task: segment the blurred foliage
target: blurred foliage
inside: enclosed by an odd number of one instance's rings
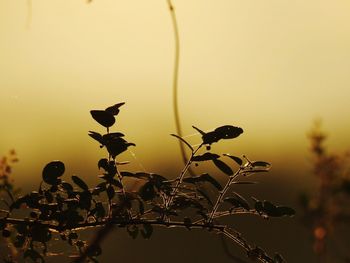
[[[203,139],[199,146],[192,146],[185,139],[173,134],[190,152],[190,157],[177,178],[172,181],[165,176],[154,173],[120,170],[129,163],[119,160],[127,149],[135,144],[127,141],[123,133],[109,131],[115,124],[119,109],[125,103],[119,103],[102,110],[94,110],[90,112],[93,119],[106,129],[106,133],[90,131],[89,136],[99,143],[100,147],[107,149],[107,156],[97,161],[97,167],[102,173],[98,176],[101,181],[92,188],[79,175],[73,175],[70,182],[64,180],[65,164],[58,160],[47,163],[42,172],[42,181],[36,191],[19,196],[9,177],[12,170],[12,164],[17,161],[15,152],[11,151],[9,156],[3,158],[1,164],[1,180],[0,191],[2,198],[0,218],[0,229],[10,251],[3,257],[5,262],[19,262],[23,260],[31,262],[45,262],[48,256],[56,255],[48,250],[48,243],[59,238],[73,248],[74,262],[97,262],[102,252],[100,245],[102,241],[114,226],[124,228],[132,239],[140,237],[147,239],[151,238],[155,227],[179,227],[189,229],[198,228],[221,235],[245,250],[247,257],[254,261],[275,263],[285,262],[281,255],[277,254],[271,257],[261,248],[249,244],[238,231],[220,221],[222,217],[245,215],[254,215],[265,219],[271,217],[291,217],[296,212],[291,208],[255,198],[248,200],[238,193],[231,191],[234,184],[255,184],[247,178],[253,174],[268,172],[271,166],[267,161],[252,161],[245,157],[239,157],[228,154],[219,154],[211,152],[211,145],[220,141],[237,138],[244,132],[242,128],[229,125],[221,126],[210,132],[205,132],[194,126]],[[217,167],[217,171],[226,175],[226,181],[224,185],[218,182],[215,175],[203,174],[192,177],[187,175],[189,168],[192,164],[198,165],[204,162],[211,162]],[[82,229],[97,229],[94,238],[88,242],[78,234]],[[130,187],[129,181],[137,182],[138,188]]]
[[[308,135],[311,145],[310,150],[312,154],[313,171],[313,175],[317,181],[317,186],[315,191],[312,195],[306,194],[301,195],[299,201],[303,209],[303,221],[306,226],[311,229],[314,241],[313,246],[313,250],[318,257],[319,262],[326,263],[334,262],[338,258],[340,262],[349,262],[350,257],[345,255],[339,255],[339,253],[334,253],[330,248],[332,241],[337,238],[334,234],[337,227],[347,225],[349,226],[350,218],[350,187],[349,152],[342,154],[331,153],[326,150],[325,143],[328,136],[321,130],[321,121],[316,121]]]

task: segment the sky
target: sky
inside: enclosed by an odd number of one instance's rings
[[[81,0],[24,0],[20,1],[0,0],[0,107],[2,118],[0,153],[5,154],[10,148],[15,148],[21,161],[18,165],[18,173],[28,172],[40,174],[44,164],[54,159],[65,160],[73,173],[96,173],[95,161],[105,154],[87,135],[88,130],[103,131],[89,116],[90,109],[101,109],[122,101],[126,102],[118,118],[116,129],[124,132],[129,140],[138,144],[133,150],[136,161],[131,153],[126,153],[124,158],[133,161],[136,169],[157,170],[159,165],[177,164],[180,169],[181,159],[176,140],[168,135],[175,132],[172,108],[172,79],[174,52],[174,40],[170,16],[165,0],[135,1],[95,0],[89,4]],[[307,133],[315,119],[321,118],[329,137],[328,146],[337,152],[348,149],[350,81],[350,2],[346,0],[281,0],[258,1],[208,0],[174,0],[179,25],[181,50],[179,81],[179,107],[184,134],[195,144],[201,139],[190,126],[195,125],[207,131],[225,124],[240,126],[246,132],[238,139],[218,146],[218,150],[238,155],[246,154],[253,159],[264,159],[275,164],[275,172],[289,165],[292,170],[305,166],[309,159]]]

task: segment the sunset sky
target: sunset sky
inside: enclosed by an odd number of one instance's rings
[[[89,109],[101,109],[122,101],[127,102],[118,117],[119,129],[127,135],[127,139],[138,144],[133,150],[137,160],[127,153],[124,158],[133,161],[136,169],[154,170],[160,165],[181,163],[177,142],[168,135],[174,132],[171,91],[174,50],[172,23],[164,0],[137,1],[95,0],[89,4],[81,0],[0,0],[0,106],[2,117],[0,153],[4,154],[14,147],[20,156],[17,172],[27,179],[32,178],[28,173],[40,173],[43,165],[54,158],[66,161],[74,173],[85,171],[92,175],[97,172],[95,161],[105,154],[87,135],[88,130],[104,131],[90,118]],[[247,154],[254,159],[265,159],[277,165],[277,171],[287,164],[298,160],[298,167],[306,165],[308,144],[306,135],[314,119],[321,118],[330,137],[328,144],[333,150],[344,150],[349,147],[350,121],[350,73],[350,2],[346,0],[270,0],[266,1],[206,0],[174,0],[179,23],[181,42],[181,57],[179,87],[180,112],[185,135],[194,135],[193,124],[207,131],[225,123],[242,127],[245,133],[235,141],[224,143],[222,150],[236,155]],[[199,137],[193,136],[190,140],[198,144]]]

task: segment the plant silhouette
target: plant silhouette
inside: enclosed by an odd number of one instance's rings
[[[349,154],[341,154],[329,153],[324,144],[328,136],[321,130],[321,121],[316,121],[313,126],[308,136],[311,144],[310,150],[312,155],[313,175],[317,181],[317,187],[315,191],[312,195],[304,193],[300,197],[299,201],[302,207],[303,214],[302,221],[311,231],[314,240],[313,247],[313,252],[318,256],[318,261],[323,263],[332,262],[338,259],[342,262],[349,262],[350,256],[343,253],[349,249],[339,247],[340,243],[334,248],[333,253],[329,246],[335,241],[334,234],[335,230],[342,224],[349,222],[350,214],[348,207],[350,196],[350,175],[348,167],[349,159]]]
[[[273,217],[293,216],[296,212],[290,207],[275,205],[268,201],[262,201],[252,197],[251,203],[238,193],[231,191],[234,184],[252,184],[253,182],[240,179],[258,173],[269,172],[270,164],[263,161],[251,161],[246,156],[242,158],[228,154],[221,155],[211,152],[211,145],[225,140],[237,138],[244,132],[242,128],[229,125],[221,126],[210,132],[205,132],[194,126],[202,138],[202,143],[196,147],[191,146],[185,139],[172,134],[189,149],[190,157],[177,178],[173,180],[155,173],[125,171],[120,168],[126,163],[119,160],[120,155],[135,144],[127,141],[123,133],[109,130],[115,125],[115,119],[124,103],[119,103],[102,110],[94,110],[90,112],[93,119],[106,129],[106,133],[102,134],[94,131],[89,131],[89,136],[99,143],[100,147],[106,149],[108,155],[98,161],[97,166],[104,173],[98,177],[102,181],[92,188],[81,177],[73,175],[70,182],[64,180],[65,166],[62,161],[52,161],[43,168],[42,179],[38,190],[16,198],[12,187],[8,187],[7,174],[2,176],[1,191],[5,195],[0,220],[0,227],[4,238],[22,253],[25,259],[30,259],[34,262],[44,262],[49,253],[47,244],[57,235],[64,241],[77,250],[74,262],[83,262],[87,260],[95,262],[102,251],[100,243],[115,226],[125,229],[133,239],[140,237],[150,239],[155,227],[180,227],[190,229],[199,228],[209,232],[220,234],[246,251],[248,258],[265,262],[285,262],[279,253],[270,258],[260,247],[251,246],[240,233],[229,226],[221,223],[220,218],[248,214],[264,218]],[[211,161],[228,178],[223,186],[211,175],[207,173],[193,177],[187,175],[190,165]],[[98,227],[100,228],[90,243],[79,237],[79,230]],[[126,183],[126,179],[142,182],[139,189],[130,190]],[[203,189],[203,185],[216,191],[215,196],[208,196]],[[22,218],[16,217],[16,210],[25,210]],[[9,254],[6,262],[17,262]]]

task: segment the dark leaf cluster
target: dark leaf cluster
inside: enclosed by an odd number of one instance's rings
[[[125,103],[119,103],[102,110],[92,110],[91,114],[93,119],[107,130],[104,134],[90,130],[89,136],[107,149],[107,155],[96,163],[100,172],[98,184],[92,187],[81,176],[72,175],[68,181],[65,177],[65,164],[58,160],[50,162],[42,169],[42,181],[37,191],[16,197],[7,189],[9,197],[5,204],[7,208],[1,210],[0,229],[4,238],[8,238],[16,249],[23,251],[23,257],[34,262],[44,262],[48,254],[48,244],[56,236],[76,249],[77,263],[86,259],[96,263],[102,251],[100,245],[102,237],[115,225],[125,229],[134,240],[140,236],[146,239],[151,238],[155,227],[162,226],[183,227],[187,229],[199,228],[220,234],[245,249],[249,258],[263,262],[281,263],[286,261],[279,255],[270,258],[261,248],[251,246],[229,225],[219,223],[222,217],[246,214],[270,217],[292,216],[296,213],[293,209],[283,206],[277,206],[268,201],[261,201],[254,199],[255,205],[251,206],[245,198],[231,189],[238,184],[246,185],[256,183],[251,181],[241,181],[242,177],[258,172],[267,172],[270,168],[270,164],[263,161],[250,161],[247,157],[242,158],[228,154],[219,154],[211,152],[210,145],[219,141],[236,138],[244,132],[241,128],[230,125],[221,126],[210,132],[204,132],[198,128],[194,127],[202,136],[202,142],[198,147],[194,147],[183,138],[176,135],[172,135],[186,145],[191,155],[179,176],[173,179],[154,173],[119,170],[120,166],[128,162],[118,161],[123,157],[122,153],[135,144],[127,142],[123,133],[109,130],[115,124],[119,109]],[[189,176],[187,172],[191,165],[210,161],[217,168],[217,172],[225,174],[225,182],[218,182],[218,175],[205,173],[200,175]],[[96,235],[95,241],[88,242],[80,237],[79,231],[91,227],[102,228]],[[14,218],[15,210],[23,210],[26,215],[22,218]],[[136,189],[130,185],[137,185]]]

